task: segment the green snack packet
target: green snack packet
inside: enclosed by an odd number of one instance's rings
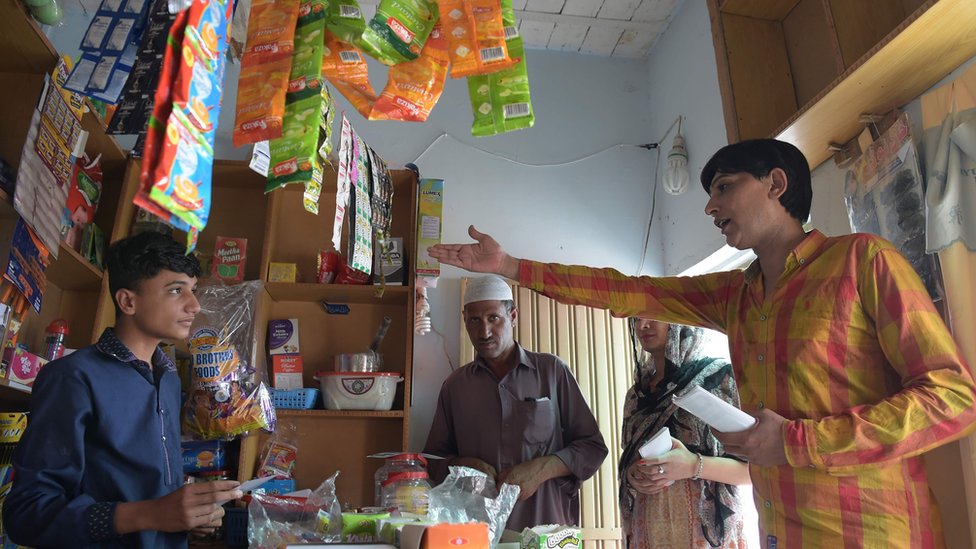
[[[512,59],[518,59],[518,63],[508,68],[491,74],[468,77],[469,96],[474,116],[472,127],[472,136],[488,136],[533,127],[535,119],[530,97],[530,89],[527,72],[523,42],[518,34],[511,0],[501,0],[507,47]]]
[[[439,17],[438,6],[436,2],[425,0],[381,0],[373,17],[366,28],[358,45],[367,53],[388,66],[418,58],[429,35]]]
[[[376,513],[354,513],[342,512],[342,542],[347,543],[375,543],[379,538],[377,527],[378,521],[390,518],[390,512],[383,511]]]
[[[357,0],[333,0],[328,3],[326,28],[341,40],[348,43],[358,44],[366,27],[366,23]]]

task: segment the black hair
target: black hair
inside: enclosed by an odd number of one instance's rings
[[[706,193],[710,193],[711,182],[717,174],[749,173],[758,179],[764,177],[777,167],[785,172],[788,183],[787,189],[780,197],[780,202],[790,215],[803,223],[809,216],[812,200],[812,192],[810,168],[806,158],[798,148],[789,143],[773,139],[753,139],[725,146],[717,151],[706,164],[701,173],[700,181]]]
[[[118,311],[118,304],[115,300],[116,292],[120,289],[138,290],[137,286],[143,281],[154,277],[164,270],[185,274],[192,277],[199,277],[202,272],[199,262],[195,256],[186,254],[184,247],[167,235],[151,231],[147,231],[115,242],[108,249],[105,262],[108,271],[110,291]]]

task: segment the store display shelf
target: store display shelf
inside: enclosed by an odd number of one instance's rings
[[[266,288],[273,299],[278,302],[285,301],[312,302],[325,301],[330,303],[393,304],[405,304],[410,296],[410,287],[398,286],[387,286],[381,298],[376,296],[379,286],[367,285],[357,286],[353,285],[303,283],[276,283],[267,283]]]
[[[366,418],[389,419],[400,419],[404,417],[403,410],[385,411],[351,410],[323,410],[321,409],[313,410],[276,409],[276,413],[278,417],[295,417],[299,416],[308,417],[346,419],[361,419]]]
[[[0,58],[0,72],[23,73],[50,73],[56,64],[57,52],[19,0],[6,0],[0,3],[0,51],[5,52]]]
[[[29,386],[4,378],[0,378],[0,395],[3,395],[3,400],[18,400],[26,402],[32,392],[32,388]]]
[[[58,258],[52,261],[45,272],[46,279],[63,290],[84,291],[97,291],[102,284],[103,273],[73,249],[69,247],[62,240],[59,247]],[[13,198],[4,191],[0,190],[0,218],[15,218],[17,214],[13,207]]]

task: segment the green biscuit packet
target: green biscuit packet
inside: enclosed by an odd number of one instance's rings
[[[362,39],[358,44],[365,52],[387,65],[393,65],[418,58],[439,16],[437,2],[425,0],[381,0],[374,15],[362,35]]]
[[[358,44],[366,27],[366,23],[357,0],[333,0],[328,2],[326,27],[330,32],[344,42]]]
[[[472,131],[473,136],[488,136],[533,127],[535,119],[530,97],[530,89],[522,39],[518,34],[511,0],[501,0],[503,21],[505,27],[506,43],[511,58],[518,59],[518,63],[508,68],[491,74],[471,76],[467,78],[470,100],[474,116]]]

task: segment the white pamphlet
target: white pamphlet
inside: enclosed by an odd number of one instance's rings
[[[657,457],[671,450],[672,446],[671,434],[668,427],[664,426],[642,446],[638,450],[642,458],[648,459]]]
[[[720,432],[741,432],[751,427],[757,422],[755,418],[700,387],[696,385],[694,388],[680,395],[673,396],[673,403],[693,414],[710,426]]]

